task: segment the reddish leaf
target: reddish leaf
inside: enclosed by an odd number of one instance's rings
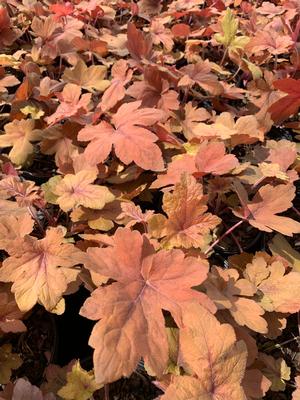
[[[133,59],[139,61],[142,59],[150,59],[152,54],[152,41],[150,36],[147,36],[137,29],[133,23],[128,23],[127,32],[127,47]]]
[[[276,122],[282,121],[295,114],[298,110],[300,106],[300,87],[299,80],[294,79],[290,78],[279,80],[273,82],[273,86],[277,89],[281,90],[283,92],[287,93],[288,95],[281,98],[271,105],[268,110],[271,114],[271,118]]]
[[[173,25],[172,29],[171,30],[173,35],[176,37],[176,36],[181,37],[185,37],[189,36],[190,32],[190,28],[189,25],[182,23],[178,23],[180,24]]]

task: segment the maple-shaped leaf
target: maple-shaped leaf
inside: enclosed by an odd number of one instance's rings
[[[78,140],[83,141],[90,141],[85,151],[87,158],[93,163],[100,163],[104,161],[110,153],[113,145],[117,157],[127,165],[133,161],[139,166],[144,169],[157,171],[162,170],[164,166],[161,151],[155,143],[158,139],[157,136],[144,127],[150,126],[161,120],[164,116],[164,112],[156,109],[148,108],[140,108],[142,101],[137,101],[131,103],[123,104],[113,116],[112,119],[113,126],[105,121],[100,122],[98,125],[91,126],[87,126],[80,131],[78,135]]]
[[[95,90],[101,92],[103,92],[110,84],[109,80],[104,79],[108,70],[105,66],[95,65],[88,67],[81,58],[77,63],[74,68],[70,69],[70,68],[65,69],[62,79],[67,82],[75,84],[83,88],[92,92]]]
[[[246,50],[254,54],[258,52],[262,52],[267,50],[270,54],[277,55],[282,54],[288,52],[288,50],[294,43],[290,36],[291,35],[285,35],[280,32],[278,32],[274,29],[267,29],[256,32],[255,36],[251,38],[246,47]]]
[[[94,392],[102,386],[95,382],[94,374],[93,371],[87,371],[82,368],[78,360],[72,367],[72,371],[67,373],[67,380],[66,384],[62,387],[60,389],[57,393],[59,396],[66,400],[86,400],[90,399]]]
[[[113,107],[121,100],[125,97],[125,85],[130,82],[133,74],[133,70],[128,68],[128,64],[126,60],[121,59],[116,62],[113,66],[111,72],[113,78],[109,87],[105,91],[102,97],[100,105],[103,111],[107,111]]]
[[[55,113],[45,119],[48,125],[52,125],[64,119],[70,118],[76,122],[82,122],[82,116],[88,112],[91,99],[91,93],[86,93],[81,96],[81,90],[80,86],[68,82],[61,93],[55,93],[60,103],[56,109]]]
[[[5,344],[0,347],[0,384],[7,384],[10,380],[12,372],[12,370],[16,369],[20,367],[22,363],[20,356],[14,353],[12,353],[12,345],[10,344]]]
[[[57,400],[56,396],[52,393],[43,394],[42,392],[37,386],[33,385],[28,381],[22,378],[20,378],[15,382],[12,394],[12,399],[15,400],[49,400]]]
[[[240,218],[247,220],[251,225],[260,230],[268,232],[277,231],[284,235],[291,236],[295,233],[300,233],[300,223],[288,217],[275,215],[282,212],[283,212],[292,207],[292,201],[295,196],[295,186],[290,184],[274,186],[268,184],[260,188],[251,201],[249,201],[247,193],[243,186],[238,182],[235,182],[234,186],[242,204],[242,208],[233,210],[233,213]]]
[[[105,248],[88,248],[87,253],[89,258],[85,264],[90,270],[111,278],[117,281],[108,286],[101,287],[95,290],[82,307],[80,314],[94,320],[98,320],[92,332],[89,343],[95,350],[94,355],[94,364],[96,381],[100,383],[111,382],[118,379],[122,376],[129,376],[134,370],[139,360],[143,357],[150,370],[159,376],[166,368],[168,360],[168,345],[164,319],[162,309],[170,311],[178,327],[182,327],[182,318],[187,306],[195,302],[201,303],[213,312],[212,302],[203,294],[190,288],[202,283],[207,276],[208,266],[206,262],[192,257],[185,258],[182,250],[160,251],[156,253],[148,238],[137,231],[132,231],[126,228],[119,228],[113,237],[113,246]]]
[[[209,232],[215,228],[220,223],[220,219],[216,216],[206,212],[207,210],[207,197],[203,193],[203,189],[202,185],[198,183],[194,177],[186,174],[182,174],[180,182],[176,184],[172,193],[165,193],[163,200],[163,209],[167,216],[160,214],[155,214],[149,221],[149,230],[152,235],[157,238],[163,238],[162,245],[167,248],[180,247],[189,248],[191,247],[202,248],[210,242]]]
[[[256,332],[265,333],[267,332],[267,323],[262,316],[264,313],[264,309],[251,298],[255,295],[257,288],[252,283],[245,279],[239,279],[239,274],[237,270],[232,268],[223,271],[220,267],[213,267],[209,274],[208,279],[204,284],[208,295],[215,303],[219,310],[228,310],[239,326],[246,326]]]
[[[35,141],[39,139],[39,135],[36,135],[34,129],[34,120],[26,119],[28,120],[15,120],[5,125],[4,128],[5,133],[2,135],[0,135],[0,147],[12,147],[9,153],[9,157],[12,162],[18,165],[24,164],[30,154],[32,154],[34,149],[30,141]]]
[[[223,88],[218,79],[216,75],[211,72],[211,64],[208,59],[206,60],[200,60],[195,64],[190,64],[181,68],[180,72],[185,75],[179,80],[178,85],[181,86],[191,86],[196,83],[202,88],[208,92],[215,96],[219,95],[223,92]]]
[[[241,341],[237,342],[233,328],[228,324],[220,324],[216,317],[199,305],[194,304],[189,307],[189,312],[185,314],[184,319],[185,326],[180,333],[180,351],[182,359],[181,364],[185,370],[192,375],[175,376],[171,378],[171,383],[162,397],[162,400],[234,400],[243,400],[245,396],[241,383],[246,366],[247,354],[245,343]]]
[[[106,186],[92,184],[97,177],[97,171],[93,170],[82,170],[75,174],[66,174],[63,179],[59,181],[52,191],[57,197],[56,202],[65,213],[75,207],[82,206],[94,209],[102,209],[105,205],[105,204],[113,201],[115,197]]]
[[[189,140],[196,136],[196,133],[193,131],[197,128],[197,123],[210,119],[211,116],[208,111],[204,108],[199,108],[193,107],[192,102],[188,102],[190,103],[185,104],[184,108],[185,112],[185,118],[181,123],[181,124],[185,137]]]
[[[17,176],[12,175],[8,175],[0,181],[0,197],[11,198],[9,197],[14,197],[19,206],[21,207],[30,205],[36,201],[40,200],[40,197],[38,193],[38,188],[33,181],[29,181],[25,180],[23,181]]]
[[[25,236],[22,244],[16,252],[11,256],[5,259],[0,270],[0,281],[5,282],[13,282],[11,290],[15,295],[16,301],[21,311],[28,311],[37,303],[41,304],[49,311],[53,310],[61,299],[64,292],[66,291],[68,283],[73,282],[80,271],[73,266],[80,264],[83,259],[83,253],[77,249],[70,243],[64,243],[64,232],[60,227],[47,229],[45,238],[40,240],[31,236]]]
[[[209,174],[218,175],[222,175],[228,173],[233,169],[239,165],[238,159],[232,154],[226,154],[226,151],[224,143],[218,142],[204,142],[200,145],[195,161],[196,167],[198,171],[197,172],[202,175]]]
[[[224,112],[217,116],[214,123],[209,125],[201,122],[194,127],[193,133],[195,138],[219,138],[223,140],[230,140],[233,147],[239,144],[251,144],[260,141],[264,141],[264,132],[260,128],[257,120],[254,115],[242,116],[235,121],[231,113],[227,112]]]
[[[142,100],[142,107],[156,107],[167,112],[171,110],[177,110],[179,107],[179,103],[177,99],[178,94],[175,90],[170,90],[170,86],[168,81],[162,78],[162,75],[158,68],[152,66],[148,66],[144,68],[144,79],[140,82],[134,82],[127,90],[127,94],[128,94],[138,100]]]
[[[153,210],[149,210],[144,213],[142,211],[140,207],[135,205],[134,203],[128,202],[122,202],[121,205],[122,212],[118,215],[117,219],[118,223],[122,223],[123,224],[128,228],[134,226],[136,223],[140,223],[147,227],[147,224],[154,212]]]
[[[300,273],[292,271],[291,272],[287,272],[285,267],[281,261],[277,260],[268,263],[264,257],[257,254],[249,265],[248,263],[244,272],[244,277],[256,286],[260,293],[259,300],[259,304],[267,311],[271,312],[294,313],[300,311],[300,294],[298,289],[300,284]]]
[[[8,332],[22,332],[26,331],[26,327],[22,321],[23,313],[19,309],[15,301],[13,294],[11,293],[9,285],[1,284],[0,287],[0,333],[3,332],[7,333]]]
[[[160,18],[158,17],[151,20],[151,24],[149,28],[149,30],[153,43],[153,44],[158,45],[161,43],[164,47],[167,52],[171,52],[172,49],[174,45],[173,36],[172,32],[171,31],[166,25],[168,21],[168,17],[166,18]],[[154,5],[154,1],[152,0],[153,5]],[[149,0],[148,1],[150,4]],[[140,9],[140,4],[139,7]]]
[[[279,80],[273,82],[274,88],[279,90],[287,94],[287,95],[274,102],[271,105],[268,110],[271,114],[271,117],[274,122],[278,122],[282,121],[295,114],[298,110],[300,106],[300,80],[295,79],[291,78],[287,78]]]
[[[151,188],[159,188],[164,186],[173,185],[179,182],[183,173],[187,173],[187,174],[191,175],[197,172],[197,169],[195,163],[195,156],[188,154],[183,154],[178,157],[174,157],[174,158],[168,165],[167,169],[167,173],[158,175],[157,179],[151,184]]]

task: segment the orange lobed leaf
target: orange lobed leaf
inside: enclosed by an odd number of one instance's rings
[[[72,83],[77,85],[92,92],[97,91],[102,92],[109,87],[110,83],[108,80],[104,79],[106,75],[107,69],[105,66],[97,65],[93,65],[88,67],[82,59],[79,59],[75,67],[71,69],[67,68],[64,72],[62,79],[66,82]]]
[[[91,93],[86,93],[81,96],[81,89],[78,85],[68,82],[61,93],[55,93],[60,102],[54,114],[44,119],[48,125],[52,125],[66,118],[70,118],[76,122],[81,122],[82,115],[86,114],[89,110],[90,103],[91,99]]]
[[[300,223],[290,218],[276,215],[292,207],[292,201],[295,196],[295,186],[290,184],[286,185],[282,184],[275,187],[269,184],[261,187],[255,195],[252,201],[249,201],[247,193],[242,185],[236,181],[234,185],[242,204],[242,208],[233,210],[235,215],[248,221],[251,225],[260,230],[268,232],[277,231],[287,236],[291,236],[295,233],[300,233]]]
[[[206,212],[207,210],[207,196],[203,195],[203,189],[202,185],[198,183],[194,177],[186,174],[182,174],[180,182],[176,184],[172,193],[166,193],[163,198],[163,209],[167,215],[167,217],[161,214],[154,215],[149,221],[149,232],[156,238],[163,238],[162,245],[167,248],[179,247],[188,248],[192,247],[201,248],[205,247],[210,241],[209,233],[220,223],[220,219],[216,216]]]
[[[185,327],[180,331],[180,349],[182,358],[181,365],[192,375],[175,376],[171,379],[171,383],[162,397],[162,400],[242,400],[246,397],[241,384],[246,365],[247,353],[246,347],[243,341],[236,342],[236,339],[233,328],[228,324],[222,324],[210,313],[199,305],[194,304],[189,307],[189,312],[185,314],[184,320]]]
[[[219,267],[213,267],[208,276],[208,280],[204,284],[207,294],[210,299],[214,301],[219,310],[228,310],[239,326],[246,326],[256,332],[267,333],[267,323],[262,316],[264,314],[264,310],[254,299],[248,298],[254,296],[257,290],[257,289],[253,283],[245,279],[239,279],[239,272],[235,269],[231,269],[223,270]]]
[[[32,232],[34,226],[34,222],[29,214],[11,215],[1,216],[0,221],[0,249],[7,251],[10,255],[18,251],[20,245],[22,245],[23,239],[24,237]]]
[[[148,108],[140,108],[141,101],[134,102],[123,104],[113,116],[112,119],[113,126],[104,121],[100,122],[98,125],[85,127],[79,133],[77,138],[81,141],[90,141],[85,151],[86,156],[91,162],[98,163],[105,161],[111,151],[113,144],[116,155],[121,161],[127,165],[133,161],[142,168],[157,171],[162,170],[164,166],[161,152],[159,148],[154,142],[158,139],[156,135],[144,127],[150,126],[161,120],[164,116],[164,112],[160,110]]]
[[[194,128],[194,133],[196,138],[218,138],[224,140],[229,140],[233,146],[241,144],[251,144],[260,141],[264,141],[264,133],[260,127],[255,116],[253,115],[242,116],[235,121],[233,116],[228,112],[223,112],[217,116],[214,123],[210,125],[201,122],[196,126]]]
[[[36,135],[34,131],[34,120],[26,119],[28,120],[15,120],[9,123],[4,126],[5,134],[0,135],[0,147],[12,147],[9,153],[9,157],[13,163],[19,165],[23,164],[27,159],[29,155],[33,153],[33,146],[30,141],[35,141],[39,139],[39,136]]]
[[[135,368],[141,357],[155,374],[160,376],[167,366],[168,356],[168,345],[164,319],[162,309],[170,311],[178,327],[183,327],[182,319],[188,305],[195,302],[205,305],[212,313],[216,309],[204,294],[191,289],[205,280],[208,270],[207,262],[191,257],[185,258],[182,250],[161,251],[157,253],[145,235],[141,235],[138,231],[131,231],[126,228],[119,228],[113,237],[113,245],[106,248],[90,248],[86,251],[89,257],[86,263],[87,268],[117,281],[108,286],[96,289],[82,307],[80,314],[94,320],[98,320],[92,332],[89,343],[95,350],[94,355],[94,364],[96,380],[100,383],[111,382],[118,379],[122,376],[129,376]]]
[[[22,245],[12,253],[13,255],[5,259],[0,270],[0,281],[5,282],[13,282],[11,290],[15,295],[16,301],[21,311],[28,311],[37,303],[41,304],[49,311],[53,310],[61,299],[63,294],[66,290],[69,283],[75,280],[79,270],[72,267],[81,263],[84,258],[82,252],[69,243],[64,243],[64,233],[62,228],[48,228],[45,238],[39,240],[31,236],[25,236]]]
[[[285,313],[294,313],[300,311],[300,295],[299,291],[300,279],[300,273],[292,271],[287,272],[286,268],[280,260],[271,260],[267,262],[266,258],[258,254],[257,254],[249,265],[248,263],[243,274],[245,278],[255,285],[261,294],[260,296],[259,303],[265,310],[271,312],[273,311]]]
[[[114,63],[111,72],[113,78],[109,87],[105,91],[102,97],[100,105],[102,110],[106,111],[110,109],[115,106],[118,102],[124,98],[125,94],[125,85],[130,82],[133,74],[133,70],[129,68],[126,60],[121,59]]]
[[[195,160],[196,167],[198,171],[197,172],[204,175],[210,173],[214,175],[222,175],[228,173],[233,169],[239,165],[238,159],[232,154],[226,154],[226,149],[224,143],[220,142],[210,142],[204,141],[200,146],[197,154]]]
[[[115,197],[106,186],[92,184],[97,177],[97,170],[82,170],[75,174],[68,174],[57,184],[53,190],[53,193],[58,197],[56,201],[62,210],[66,212],[81,205],[88,208],[97,209],[102,209],[106,203],[112,202],[115,198]]]
[[[150,65],[144,68],[144,79],[140,82],[134,82],[127,90],[127,94],[128,94],[138,100],[142,100],[142,107],[156,107],[161,110],[168,112],[171,110],[177,110],[179,107],[178,97],[178,93],[174,90],[170,90],[170,86],[167,80],[162,78],[162,73],[157,68]]]

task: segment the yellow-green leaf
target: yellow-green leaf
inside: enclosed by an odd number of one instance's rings
[[[100,389],[101,385],[97,384],[95,380],[93,371],[87,371],[81,368],[79,360],[73,366],[71,372],[67,373],[67,381],[66,385],[61,388],[57,393],[61,397],[66,400],[88,400],[93,394],[96,390]]]
[[[223,33],[218,33],[214,35],[215,40],[231,51],[234,51],[238,49],[243,49],[250,39],[246,36],[236,36],[238,31],[238,18],[237,20],[229,7],[227,9],[221,23]]]

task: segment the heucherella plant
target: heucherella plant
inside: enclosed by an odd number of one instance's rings
[[[56,0],[24,1],[7,0],[0,5],[0,149],[0,400],[89,400],[104,399],[219,400],[300,399],[299,361],[300,266],[299,137],[300,78],[299,73],[299,3],[291,0],[249,2],[237,0],[161,0],[114,1]]]

